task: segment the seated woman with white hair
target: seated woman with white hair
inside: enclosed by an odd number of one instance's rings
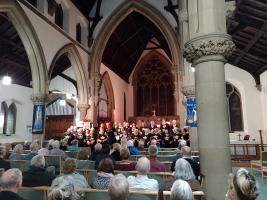
[[[129,184],[126,178],[123,174],[116,174],[111,180],[111,184],[108,191],[109,195],[111,199],[112,200],[127,200],[127,198],[129,194]]]
[[[37,155],[33,157],[31,161],[31,164],[28,171],[23,172],[23,186],[29,187],[40,186],[50,186],[52,182],[55,177],[55,174],[51,171],[46,170],[45,165],[45,159],[43,155]]]
[[[132,140],[128,140],[127,143],[128,149],[130,153],[130,155],[140,155],[140,153],[138,149],[134,147],[134,141]]]
[[[159,189],[159,185],[157,181],[158,180],[148,178],[147,174],[149,173],[150,169],[150,162],[146,157],[142,157],[140,158],[139,158],[137,163],[136,165],[136,169],[138,173],[136,177],[132,176],[129,176],[127,179],[129,183],[130,188],[133,189],[146,189],[157,190]]]
[[[199,181],[195,179],[195,176],[190,164],[188,161],[182,158],[181,158],[177,160],[175,164],[175,170],[173,174],[174,177],[165,181],[164,184],[163,189],[166,190],[170,190],[171,187],[174,181],[178,179],[181,179],[187,182],[190,186],[193,191],[201,191],[203,190],[200,185]]]
[[[258,197],[259,193],[259,189],[257,185],[256,181],[253,175],[250,174],[246,169],[242,168],[240,168],[237,172],[236,174],[229,174],[228,183],[228,189],[225,200],[254,200]]]
[[[170,200],[194,200],[194,197],[191,189],[189,185],[186,181],[182,180],[176,180],[173,184],[171,191]]]
[[[80,200],[81,198],[75,190],[72,177],[59,177],[53,181],[51,186],[48,191],[48,200]]]
[[[23,160],[25,159],[23,155],[22,156],[23,152],[23,145],[21,144],[17,144],[14,148],[12,153],[10,154],[9,159],[10,160]]]
[[[53,149],[51,150],[49,155],[60,156],[62,156],[64,159],[66,155],[64,151],[60,149],[60,145],[59,141],[55,140],[52,144]]]

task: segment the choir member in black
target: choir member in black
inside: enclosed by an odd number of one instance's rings
[[[187,146],[190,146],[189,134],[189,130],[188,127],[184,127],[183,132],[183,139],[187,142]]]
[[[78,146],[81,147],[85,147],[86,145],[86,138],[85,133],[82,127],[78,127],[77,131],[76,138],[78,141]]]
[[[172,145],[173,138],[172,135],[171,135],[169,130],[167,129],[163,129],[163,134],[162,132],[163,136],[163,141],[162,143],[165,148],[170,148]]]
[[[113,123],[111,121],[109,124],[108,122],[107,131],[107,137],[108,137],[107,139],[109,144],[112,145],[115,143],[116,143],[115,130],[113,127]]]
[[[157,129],[157,127],[154,121],[151,121],[149,127],[150,130],[154,130],[156,127]]]

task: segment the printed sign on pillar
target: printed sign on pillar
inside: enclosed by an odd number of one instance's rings
[[[193,97],[187,99],[187,115],[186,126],[195,127],[197,127],[197,118],[196,103],[195,98],[191,98]]]
[[[35,134],[42,134],[44,129],[44,125],[45,109],[45,105],[41,104],[35,104],[33,108],[33,112],[32,129],[32,133]]]

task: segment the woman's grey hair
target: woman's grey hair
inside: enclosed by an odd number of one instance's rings
[[[195,179],[195,176],[193,171],[189,162],[182,158],[181,158],[177,160],[175,164],[175,169],[174,176],[176,179],[180,179],[185,180]]]
[[[129,184],[126,178],[123,174],[116,174],[111,180],[111,184],[109,188],[108,192],[110,196],[111,200],[127,200],[127,199],[129,192]]]
[[[186,181],[182,180],[176,180],[173,184],[171,190],[170,200],[194,200],[194,197],[191,189],[189,184]]]
[[[18,144],[14,147],[13,152],[14,153],[22,154],[23,152],[23,145],[22,144]]]
[[[150,163],[149,159],[146,158],[146,157],[142,157],[138,159],[138,161],[136,165],[136,169],[139,173],[143,175],[147,175],[149,173],[150,169]]]
[[[58,140],[54,140],[56,141],[53,141],[52,146],[54,148],[59,148],[60,146],[60,144]]]
[[[158,153],[158,147],[155,145],[150,145],[148,149],[149,156],[150,155],[157,155]]]
[[[126,137],[122,137],[121,140],[121,148],[123,149],[127,149],[128,145],[127,147],[127,138]]]
[[[43,155],[37,155],[33,157],[31,161],[31,165],[38,167],[45,167],[45,159]]]
[[[100,152],[102,149],[102,144],[98,143],[93,147],[95,148],[95,152]]]
[[[3,190],[8,190],[16,188],[18,184],[21,185],[22,183],[22,174],[20,170],[16,168],[12,168],[3,173],[0,180],[0,188]]]
[[[48,191],[48,200],[66,200],[64,199],[72,200],[76,200],[80,199],[80,197],[74,189],[74,183],[73,185],[74,180],[71,177],[67,176],[62,176],[55,179],[54,180],[51,185],[51,186]]]
[[[133,140],[128,140],[127,143],[128,148],[129,147],[133,147],[134,145],[134,144]]]

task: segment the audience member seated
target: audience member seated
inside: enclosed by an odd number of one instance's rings
[[[121,147],[122,146],[118,143],[115,143],[112,145],[113,147],[112,151],[110,155],[115,161],[121,161],[120,153]]]
[[[22,183],[22,175],[20,170],[15,168],[5,171],[2,175],[0,181],[0,199],[3,200],[23,200],[17,193]]]
[[[48,148],[48,143],[44,144],[42,148],[38,150],[38,153],[39,155],[48,156],[50,152]]]
[[[59,140],[58,142],[57,140],[53,142],[52,145],[53,149],[51,150],[49,155],[56,156],[62,156],[62,158],[65,158],[65,152],[59,148],[60,146]]]
[[[65,177],[61,176],[63,177],[59,177],[53,181],[51,186],[48,191],[48,200],[79,200],[80,198],[80,197],[77,192],[76,192],[74,187],[73,178],[69,177]]]
[[[48,142],[48,150],[52,150],[53,148],[53,146],[52,145],[55,140],[54,139],[50,139]]]
[[[148,149],[148,152],[150,156],[149,158],[150,162],[150,172],[165,172],[165,168],[164,164],[160,162],[157,158],[158,151],[158,147],[155,145],[150,145]]]
[[[127,143],[128,149],[130,153],[130,155],[140,155],[140,153],[137,148],[134,147],[134,143],[133,140],[128,140]]]
[[[89,149],[85,148],[80,150],[79,151],[77,155],[77,160],[88,160],[90,156]]]
[[[28,171],[23,172],[23,186],[29,187],[40,186],[50,186],[52,182],[55,177],[55,174],[51,171],[46,170],[45,165],[45,159],[43,155],[37,155],[33,157],[31,161],[31,164]]]
[[[25,140],[23,146],[23,150],[30,150],[30,148],[31,142],[27,140]]]
[[[142,157],[138,159],[138,161],[136,165],[136,169],[138,173],[136,177],[133,176],[129,176],[127,179],[129,183],[129,187],[132,189],[146,189],[157,190],[159,189],[159,185],[157,181],[158,180],[148,178],[147,174],[149,173],[150,169],[150,162],[146,157]]]
[[[245,169],[244,168],[240,168],[236,174],[229,174],[228,183],[228,189],[225,200],[255,200],[259,194],[259,190],[257,186],[255,178]]]
[[[150,142],[150,146],[154,145],[157,146],[158,149],[156,150],[160,151],[160,145],[157,140],[158,139],[152,139]]]
[[[9,159],[10,160],[24,160],[24,156],[22,155],[23,153],[23,145],[21,144],[17,144],[14,148],[12,153],[10,154]]]
[[[129,195],[129,184],[125,176],[121,174],[116,174],[111,180],[111,184],[108,191],[109,195],[111,199],[112,200],[127,200],[127,199]]]
[[[71,179],[75,189],[82,188],[88,188],[89,186],[87,181],[84,176],[76,172],[75,173],[76,168],[76,164],[75,159],[71,158],[67,158],[64,162],[62,168],[62,173],[59,177],[54,180],[55,182],[65,178]]]
[[[112,160],[108,158],[105,158],[101,160],[97,169],[97,175],[94,180],[93,183],[93,188],[98,189],[108,189],[110,185],[111,179],[113,178],[114,170],[114,166]]]
[[[100,153],[96,156],[95,165],[95,169],[97,169],[99,164],[101,160],[105,158],[109,158],[113,161],[113,165],[115,166],[115,162],[113,158],[109,155],[110,153],[110,145],[108,144],[103,144],[102,147],[101,153]]]
[[[144,145],[145,145],[144,140],[140,139],[138,142],[138,147],[136,148],[140,151],[144,151],[145,150]]]
[[[0,168],[4,168],[6,170],[10,169],[10,163],[4,159],[6,154],[6,147],[3,145],[1,145],[0,148]]]
[[[76,151],[77,153],[80,149],[80,148],[78,145],[78,142],[79,144],[78,140],[73,140],[71,143],[71,145],[67,146],[67,150],[72,151]]]
[[[37,153],[39,149],[39,147],[38,143],[34,142],[32,144],[31,142],[30,149],[30,153],[28,153],[25,157],[26,160],[31,160],[31,159],[39,153]]]
[[[191,189],[189,185],[186,181],[182,180],[176,180],[173,184],[171,191],[170,200],[194,200],[194,197]]]
[[[170,190],[170,189],[172,185],[175,180],[180,179],[184,180],[184,181],[188,182],[188,183],[193,191],[202,191],[199,181],[196,180],[192,169],[189,163],[185,159],[181,158],[177,160],[175,166],[174,177],[165,181],[164,183],[163,190]]]
[[[97,143],[96,145],[95,143],[94,150],[93,149],[92,153],[89,158],[89,160],[91,160],[95,161],[96,160],[96,156],[101,153],[102,148],[102,144],[101,143]]]
[[[120,143],[121,145],[121,149],[128,149],[127,142],[127,137],[123,136],[121,139]]]
[[[128,160],[130,156],[130,154],[128,150],[129,149],[122,149],[120,152],[121,161],[118,163],[117,164],[115,167],[116,170],[125,171],[134,171],[135,169],[135,163]]]
[[[12,145],[9,143],[4,143],[6,144],[1,144],[5,147],[6,153],[4,157],[5,160],[9,160],[8,159],[11,153],[10,151],[12,150]]]
[[[195,176],[197,180],[198,180],[198,179],[200,175],[200,166],[197,162],[192,159],[191,154],[191,148],[187,146],[183,146],[185,147],[182,147],[181,152],[181,157],[185,159],[187,161],[188,161],[191,166]],[[174,171],[175,161],[172,163],[171,170]]]

